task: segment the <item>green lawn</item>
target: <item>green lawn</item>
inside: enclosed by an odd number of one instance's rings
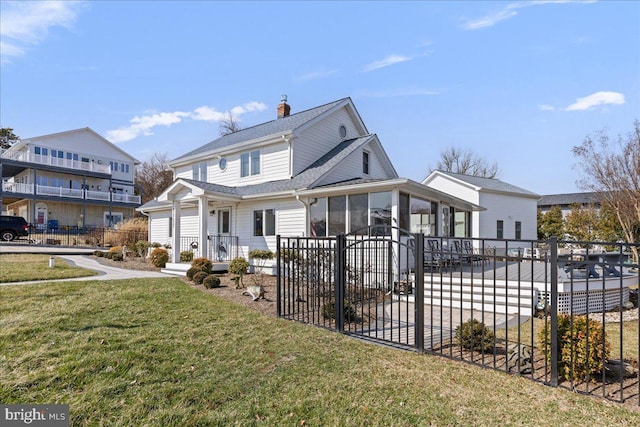
[[[21,254],[2,254],[0,257],[0,283],[23,281],[41,280],[64,279],[68,278],[92,276],[98,274],[94,271],[88,270],[83,268],[73,267],[67,264],[65,260],[54,256],[54,268],[49,268],[49,255]]]
[[[269,317],[189,287],[178,279],[135,279],[124,281],[99,281],[55,283],[0,288],[0,403],[69,403],[72,425],[172,426],[249,425],[292,426],[536,425],[640,426],[640,413],[561,389],[553,389],[522,378],[447,360],[368,344],[335,333],[289,321]]]

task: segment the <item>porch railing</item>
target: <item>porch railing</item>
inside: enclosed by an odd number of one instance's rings
[[[31,194],[82,199],[108,201],[126,203],[141,203],[141,197],[137,195],[88,190],[39,185],[35,185],[35,194],[33,184],[27,184],[8,182],[2,182],[2,192],[22,194]]]
[[[238,255],[238,236],[218,235],[213,236],[208,236],[207,242],[208,246],[207,251],[209,259],[215,262],[228,262],[237,257]],[[198,236],[180,236],[180,252],[188,251],[193,253],[193,258],[201,257],[203,252]]]
[[[62,167],[79,170],[97,172],[111,174],[110,165],[103,165],[96,162],[84,162],[70,159],[39,155],[22,151],[6,150],[0,150],[0,156],[3,158],[19,161]]]

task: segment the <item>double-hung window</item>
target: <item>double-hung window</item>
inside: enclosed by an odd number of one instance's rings
[[[503,239],[504,237],[504,224],[503,220],[497,220],[497,225],[496,223],[497,229],[496,237],[499,239]]]
[[[195,180],[205,182],[207,181],[207,162],[200,162],[202,163],[194,164],[192,167],[193,176],[193,180]]]
[[[275,236],[275,213],[273,209],[266,209],[264,210],[258,210],[254,211],[254,236]]]
[[[241,177],[251,176],[260,174],[260,150],[255,150],[250,152],[244,153],[240,156],[240,161]]]

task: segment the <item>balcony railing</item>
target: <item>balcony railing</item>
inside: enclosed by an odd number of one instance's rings
[[[95,191],[38,185],[36,185],[35,192],[36,195],[43,195],[57,197],[73,198],[91,200],[109,201],[123,203],[141,203],[141,196],[118,193]],[[2,182],[2,191],[8,193],[34,194],[34,184],[27,184],[8,182]]]
[[[104,165],[94,162],[84,162],[76,160],[60,158],[50,156],[46,156],[20,151],[2,150],[0,153],[0,157],[13,160],[61,167],[79,170],[111,174],[110,165]]]

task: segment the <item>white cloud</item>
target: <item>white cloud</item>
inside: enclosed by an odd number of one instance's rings
[[[475,30],[493,26],[498,23],[516,16],[518,14],[517,9],[535,6],[550,4],[577,3],[593,3],[598,0],[536,0],[534,1],[524,1],[509,3],[499,10],[483,17],[472,20],[467,20],[462,26],[463,29],[468,30]]]
[[[467,21],[464,25],[463,23],[463,28],[467,30],[474,30],[487,27],[490,27],[502,21],[513,17],[517,15],[517,12],[513,10],[509,10],[508,5],[505,9],[472,21]]]
[[[545,104],[541,104],[537,107],[539,107],[539,110],[544,111],[554,111],[555,109],[555,107],[550,105]]]
[[[12,58],[24,55],[30,47],[42,42],[46,37],[50,28],[58,26],[70,28],[75,21],[82,2],[76,1],[3,1],[0,16],[0,49],[3,63]]]
[[[153,135],[152,128],[159,126],[170,126],[173,124],[181,122],[184,117],[189,117],[192,113],[178,111],[170,113],[164,112],[140,117],[136,116],[129,121],[131,125],[114,130],[107,131],[106,135],[109,140],[116,143],[132,140],[141,135],[149,136]]]
[[[206,106],[202,106],[195,109],[192,115],[193,120],[208,121],[212,122],[224,120],[226,113],[218,111],[210,107]]]
[[[366,65],[363,69],[364,72],[369,72],[374,70],[392,65],[403,62],[409,61],[413,59],[413,58],[406,56],[393,54],[381,60],[372,62]]]
[[[620,105],[625,103],[625,98],[623,94],[615,92],[600,91],[584,97],[579,98],[572,104],[567,107],[565,111],[580,111],[587,110],[600,105]]]
[[[113,142],[118,143],[132,140],[140,136],[148,136],[153,135],[152,129],[157,126],[170,126],[181,122],[187,119],[202,121],[215,122],[220,121],[232,115],[238,120],[242,114],[258,111],[262,111],[266,109],[266,104],[256,101],[252,101],[239,106],[234,107],[230,110],[225,112],[220,112],[211,107],[205,106],[196,107],[192,112],[184,112],[180,111],[172,112],[164,112],[141,116],[137,116],[131,119],[129,125],[117,129],[106,131],[106,138]]]
[[[262,111],[266,109],[266,105],[260,102],[252,101],[241,106],[237,106],[231,109],[231,114],[235,116],[239,116],[245,113],[257,111]]]

